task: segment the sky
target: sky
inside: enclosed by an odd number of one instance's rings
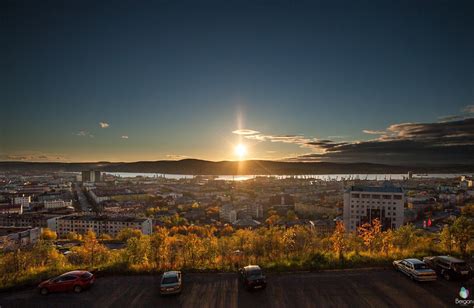
[[[397,164],[419,164],[474,163],[474,1],[242,1],[29,1],[7,0],[0,3],[2,46],[0,50],[0,160],[49,161],[133,161],[196,158],[216,161],[246,159],[305,161],[370,162]],[[239,157],[234,150],[239,143],[244,145],[247,152]]]

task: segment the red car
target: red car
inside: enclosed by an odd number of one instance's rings
[[[54,278],[41,282],[38,287],[40,294],[45,295],[51,292],[55,292],[74,291],[75,293],[79,293],[83,290],[89,288],[95,281],[95,276],[91,273],[87,271],[82,271],[79,270],[75,271],[71,271]]]

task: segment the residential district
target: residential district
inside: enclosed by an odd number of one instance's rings
[[[230,226],[235,229],[244,228],[258,228],[271,225],[291,226],[306,225],[323,234],[333,234],[337,221],[343,221],[347,232],[355,231],[360,226],[378,217],[383,230],[396,229],[408,223],[435,233],[460,215],[462,207],[474,200],[474,183],[472,177],[466,176],[438,177],[408,174],[401,180],[372,180],[356,178],[329,177],[325,179],[303,176],[282,177],[262,176],[252,177],[246,180],[220,180],[213,176],[169,177],[162,175],[123,177],[92,170],[87,170],[80,173],[17,174],[13,172],[0,174],[0,244],[3,249],[34,244],[40,237],[42,228],[56,232],[58,238],[67,239],[91,230],[99,236],[115,238],[123,229],[138,229],[144,234],[150,234],[159,226],[197,225],[214,227],[220,229]]]

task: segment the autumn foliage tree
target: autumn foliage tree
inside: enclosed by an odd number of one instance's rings
[[[339,260],[343,260],[343,255],[347,245],[347,242],[345,228],[343,222],[339,221],[336,223],[336,227],[335,230],[330,238],[330,240],[332,244],[332,249],[336,255],[337,255]]]
[[[70,261],[75,264],[81,264],[86,265],[93,268],[97,265],[105,263],[109,260],[110,254],[109,250],[97,240],[96,235],[93,231],[88,231],[84,236],[83,242],[81,246],[75,247],[70,251],[74,252],[70,255]]]
[[[379,219],[375,219],[370,223],[365,223],[357,228],[358,236],[363,240],[364,244],[369,251],[380,248],[379,245],[382,238],[382,227],[381,223]]]
[[[43,230],[42,228],[41,238],[44,240],[50,240],[50,241],[58,239],[57,238],[57,233],[48,228],[44,228]]]

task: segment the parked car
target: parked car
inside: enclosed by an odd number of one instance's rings
[[[181,293],[182,289],[182,275],[180,271],[168,271],[163,273],[160,285],[160,294],[162,295],[173,294],[177,294]]]
[[[266,284],[267,284],[265,275],[263,273],[262,269],[257,265],[249,265],[239,270],[240,278],[242,282],[244,287],[248,290],[257,289],[262,289],[266,288]]]
[[[437,278],[436,272],[430,268],[422,261],[414,258],[409,258],[411,259],[406,259],[393,261],[393,266],[398,270],[410,277],[412,280],[423,281],[435,281]]]
[[[471,278],[473,273],[473,269],[464,261],[450,256],[432,256],[428,257],[424,257],[423,260],[429,267],[436,271],[436,273],[442,276],[447,280],[451,280],[455,279],[464,280]]]
[[[75,293],[79,293],[93,285],[95,281],[95,276],[91,273],[87,271],[82,271],[78,270],[65,273],[57,277],[46,280],[39,284],[38,289],[41,295],[45,295],[52,292],[57,292],[74,291]]]

